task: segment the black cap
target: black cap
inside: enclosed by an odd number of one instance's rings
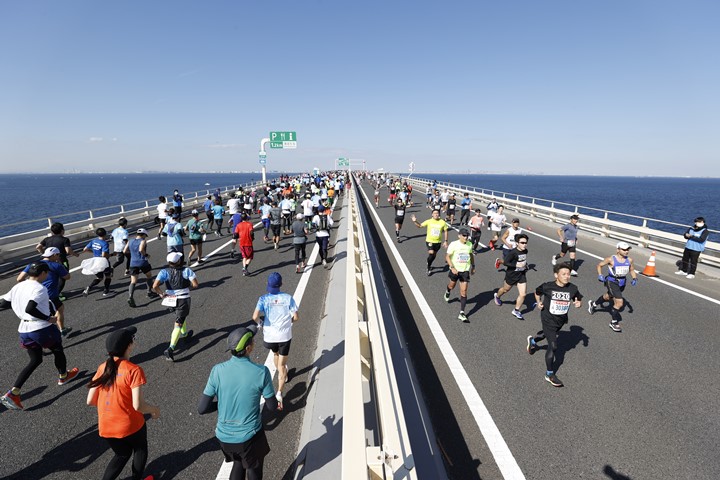
[[[459,232],[459,235],[469,236],[470,234],[469,230],[467,228],[463,227],[464,228],[460,228],[458,234]]]
[[[31,277],[36,277],[40,276],[43,272],[49,272],[49,267],[48,263],[43,261],[44,262],[37,262],[30,265],[28,269],[27,274]]]
[[[111,333],[106,339],[106,347],[108,354],[115,356],[122,356],[125,352],[127,348],[134,340],[134,336],[137,331],[137,327],[128,327],[119,329]]]
[[[247,346],[251,341],[253,337],[257,334],[257,325],[253,320],[245,326],[237,328],[230,333],[228,337],[228,347],[227,351],[231,351],[235,354],[243,355]]]

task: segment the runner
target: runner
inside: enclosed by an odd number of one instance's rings
[[[79,257],[79,254],[74,252],[69,239],[64,236],[65,231],[62,223],[56,222],[51,225],[50,228],[52,235],[43,239],[36,247],[37,252],[42,255],[47,248],[54,247],[60,251],[60,263],[62,263],[69,272],[70,269],[68,257],[69,256]],[[60,294],[59,297],[60,301],[65,301],[65,297],[61,294],[65,286],[65,281],[61,279],[59,289]]]
[[[445,260],[448,265],[450,270],[448,276],[450,280],[444,295],[444,301],[449,302],[450,298],[450,294],[459,280],[460,283],[460,312],[457,318],[464,322],[469,322],[468,318],[465,313],[465,309],[467,300],[467,289],[470,278],[475,272],[474,258],[472,244],[468,239],[470,233],[467,228],[463,227],[459,229],[458,240],[451,243],[448,247]]]
[[[151,255],[147,253],[147,240],[148,232],[143,228],[139,228],[135,234],[135,238],[125,245],[125,254],[130,257],[130,284],[128,288],[128,298],[127,303],[132,308],[136,307],[134,297],[136,284],[141,273],[145,274],[145,283],[147,283],[147,297],[151,298],[155,295],[152,290],[152,275],[150,275],[152,268],[148,259]]]
[[[21,389],[30,376],[43,361],[43,348],[49,349],[54,356],[55,366],[58,371],[58,385],[64,385],[78,375],[78,367],[67,371],[67,361],[64,353],[60,331],[54,323],[57,319],[53,316],[52,305],[47,290],[42,283],[46,281],[49,273],[49,267],[47,262],[38,262],[31,265],[27,272],[28,279],[17,284],[6,294],[0,297],[0,308],[7,308],[9,305],[20,320],[18,329],[21,347],[27,350],[29,357],[29,362],[18,376],[12,388],[0,398],[0,402],[10,410],[24,410],[21,401]]]
[[[315,233],[322,265],[327,268],[328,262],[328,252],[331,227],[335,224],[332,218],[332,211],[321,203],[321,204],[318,208],[318,214],[313,219],[316,229]]]
[[[160,415],[159,408],[146,402],[141,387],[147,383],[143,369],[128,359],[136,347],[136,326],[114,331],[106,339],[106,349],[109,358],[99,366],[92,380],[88,385],[87,405],[97,407],[99,436],[105,439],[115,454],[104,471],[103,479],[115,479],[119,477],[128,461],[133,458],[132,467],[133,479],[141,479],[145,469],[148,455],[147,429],[144,417],[146,413],[156,420]],[[153,480],[152,475],[144,480]]]
[[[479,244],[482,232],[482,228],[484,224],[484,218],[481,213],[481,211],[479,208],[475,210],[475,215],[471,217],[468,223],[471,229],[471,239],[473,247],[473,252],[478,253],[480,249]]]
[[[616,332],[621,332],[622,329],[619,323],[622,319],[620,314],[625,302],[623,297],[623,293],[626,285],[626,278],[628,274],[632,276],[631,285],[634,286],[637,284],[637,275],[634,269],[633,259],[628,256],[631,246],[625,242],[619,242],[616,247],[618,252],[614,255],[606,258],[597,265],[598,280],[604,283],[607,292],[602,295],[595,301],[590,300],[588,303],[588,311],[591,315],[602,306],[604,302],[608,302],[612,299],[611,309],[610,307],[611,321],[609,327]],[[604,266],[608,266],[608,275],[604,276],[601,271]]]
[[[161,237],[161,235],[166,224],[168,212],[167,198],[163,196],[159,196],[158,199],[160,203],[156,207],[158,214],[159,228],[157,236],[158,241]]]
[[[293,206],[290,198],[290,194],[288,194],[280,201],[279,206],[282,213],[282,217],[283,233],[288,236],[291,233],[290,228],[292,221],[291,215]]]
[[[430,276],[432,272],[432,264],[441,246],[447,247],[448,241],[448,229],[449,227],[445,221],[440,219],[440,209],[434,209],[432,213],[432,217],[421,224],[417,222],[417,217],[413,214],[411,219],[417,228],[427,228],[426,237],[426,243],[428,251],[427,264],[427,275]],[[445,239],[441,245],[441,238]]]
[[[274,355],[274,362],[278,375],[278,387],[276,395],[279,410],[283,409],[282,391],[285,384],[289,380],[287,363],[292,339],[292,325],[299,320],[298,307],[292,295],[279,291],[282,284],[282,278],[279,272],[274,272],[269,275],[267,285],[267,294],[261,296],[258,301],[252,317],[253,321],[258,322],[261,315],[265,318],[260,322],[263,332],[263,341],[265,348],[272,351]]]
[[[208,229],[211,229],[214,222],[214,215],[213,211],[214,203],[212,195],[208,195],[203,205],[203,210],[206,215],[208,224]]]
[[[177,252],[172,252],[167,255],[168,268],[160,270],[153,284],[153,290],[163,299],[162,305],[171,309],[176,315],[176,319],[168,348],[162,353],[167,361],[174,361],[174,352],[180,338],[188,340],[194,332],[187,329],[186,319],[190,312],[191,303],[190,290],[198,288],[199,284],[195,273],[189,268],[184,266],[183,256]],[[166,289],[164,293],[159,286],[164,283]]]
[[[518,319],[524,318],[520,310],[525,300],[527,284],[526,276],[526,272],[528,268],[527,259],[528,249],[527,251],[528,236],[522,232],[515,237],[516,247],[512,249],[505,260],[497,259],[495,265],[497,269],[501,265],[506,265],[506,272],[503,286],[494,294],[494,300],[497,306],[501,306],[503,302],[499,299],[506,293],[509,292],[514,285],[517,285],[518,292],[518,296],[515,302],[515,306],[511,313]]]
[[[195,208],[191,213],[191,217],[185,225],[184,230],[187,232],[191,248],[188,258],[188,264],[191,264],[193,260],[193,254],[197,254],[197,261],[199,265],[205,263],[202,259],[203,255],[203,243],[206,232],[204,225],[205,220],[199,221],[199,212]]]
[[[491,230],[492,216],[492,214],[496,213],[497,209],[498,209],[499,205],[495,197],[493,197],[486,207],[487,211],[488,230]]]
[[[495,249],[495,242],[497,242],[506,221],[506,217],[503,212],[505,208],[501,205],[499,205],[496,211],[489,215],[490,219],[490,223],[489,226],[492,231],[493,237],[489,244],[490,249],[494,251]]]
[[[249,273],[249,266],[254,257],[254,250],[253,246],[254,236],[254,227],[247,215],[243,213],[241,218],[242,220],[235,228],[234,232],[238,237],[238,248],[242,258],[242,275],[246,277]]]
[[[96,278],[83,291],[83,296],[87,297],[93,287],[97,285],[104,279],[104,284],[103,297],[110,295],[110,286],[112,279],[113,270],[109,262],[109,246],[105,239],[107,233],[104,228],[98,228],[95,232],[97,237],[89,242],[84,248],[82,252],[92,252],[93,258],[84,260],[82,263],[83,268],[82,273],[86,275],[95,275]]]
[[[260,208],[261,220],[263,225],[264,233],[264,242],[270,241],[269,234],[271,226],[270,213],[273,207],[269,204],[269,200],[266,196],[263,200]]]
[[[238,209],[235,213],[231,214],[230,218],[228,222],[228,233],[232,232],[232,236],[230,252],[230,257],[234,259],[235,257],[235,248],[239,237],[237,232],[235,231],[235,227],[239,225],[242,221],[242,215]]]
[[[398,199],[394,206],[395,210],[395,228],[396,238],[399,244],[400,242],[400,231],[402,227],[404,221],[406,210],[406,203],[404,203],[402,199]]]
[[[56,325],[64,338],[72,329],[65,327],[64,314],[64,305],[60,298],[59,286],[61,281],[68,281],[71,277],[69,271],[59,262],[60,258],[60,251],[55,247],[48,247],[42,255],[43,259],[42,262],[46,263],[49,268],[47,279],[42,283],[47,290],[50,301],[54,306]],[[28,273],[32,264],[26,267],[17,277],[17,282],[23,281],[28,277]]]
[[[270,225],[273,236],[274,249],[277,251],[281,237],[281,216],[282,214],[277,201],[271,201],[270,220]]]
[[[183,201],[183,197],[176,188],[173,193],[172,202],[172,207],[177,214],[180,215],[182,211]]]
[[[113,239],[113,247],[114,251],[113,255],[118,257],[115,263],[112,264],[113,271],[118,266],[125,263],[126,267],[124,273],[125,277],[129,275],[129,264],[130,258],[125,256],[123,252],[128,241],[129,235],[126,228],[128,221],[123,217],[118,220],[118,227],[111,232],[111,236]]]
[[[512,220],[511,225],[508,229],[504,231],[501,240],[503,244],[503,248],[502,251],[504,260],[506,258],[510,251],[516,247],[515,237],[519,234],[524,230],[519,226],[520,220],[516,218]],[[496,265],[496,270],[498,267]]]
[[[171,209],[170,217],[163,231],[166,236],[167,248],[167,253],[177,252],[184,256],[184,242],[183,238],[184,234],[184,229],[180,222],[180,215],[172,210]]]
[[[568,323],[568,313],[571,303],[577,308],[581,307],[583,297],[574,284],[569,283],[571,267],[566,263],[555,265],[553,269],[555,280],[551,282],[547,282],[537,287],[534,293],[537,305],[541,312],[541,322],[542,328],[537,337],[528,336],[526,350],[531,355],[538,351],[537,342],[547,339],[548,347],[545,356],[546,367],[545,380],[555,387],[563,387],[562,383],[555,373],[555,353],[558,347],[558,333],[564,324]]]
[[[291,228],[293,232],[293,243],[295,255],[296,273],[302,273],[306,263],[306,246],[308,230],[306,223],[303,220],[305,215],[298,213],[295,220],[292,225]]]
[[[559,236],[561,243],[561,251],[559,254],[552,256],[552,265],[556,265],[557,260],[565,256],[565,254],[569,252],[571,273],[572,276],[577,276],[577,272],[575,269],[576,249],[579,215],[575,214],[570,217],[570,222],[562,227],[557,229],[557,235]]]
[[[460,204],[461,208],[460,225],[469,225],[470,213],[472,209],[472,200],[470,197],[468,192],[465,192]]]
[[[265,399],[265,410],[275,411],[278,406],[269,370],[263,365],[254,364],[249,357],[254,348],[254,337],[258,329],[254,324],[248,327],[241,327],[232,331],[228,337],[228,349],[232,356],[228,361],[215,365],[211,370],[208,381],[199,402],[198,411],[201,415],[217,411],[218,417],[215,433],[227,462],[233,463],[229,479],[262,479],[264,458],[270,451],[262,422],[261,411],[258,407],[261,398]]]
[[[448,199],[446,209],[446,219],[449,225],[452,225],[454,222],[457,204],[456,199],[455,193],[451,193]]]
[[[216,227],[215,236],[222,237],[223,235],[221,231],[223,220],[223,216],[225,212],[220,199],[216,199],[212,208],[213,217],[213,221]]]

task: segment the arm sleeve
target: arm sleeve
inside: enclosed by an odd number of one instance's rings
[[[33,300],[29,300],[26,307],[25,312],[31,315],[36,318],[43,320],[47,320],[50,316],[44,314],[37,308],[38,304]]]
[[[205,393],[202,393],[198,405],[198,413],[201,415],[217,411],[218,407],[218,403],[214,399],[214,397],[206,395]]]

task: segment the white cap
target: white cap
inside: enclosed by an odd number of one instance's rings
[[[199,213],[197,209],[193,209],[191,212],[192,215],[198,215]]]
[[[144,235],[148,235],[148,234],[147,230],[143,228],[139,228],[136,232],[137,235],[143,234]]]
[[[628,250],[632,248],[627,242],[619,242],[616,247],[618,248],[616,249]]]
[[[179,263],[183,256],[182,253],[178,252],[170,252],[167,256],[167,261],[170,263]]]
[[[60,254],[60,250],[58,248],[54,247],[50,247],[46,249],[42,255],[42,257],[47,258],[57,254]]]
[[[299,220],[304,218],[304,215],[302,213],[298,213],[296,216],[297,219]]]

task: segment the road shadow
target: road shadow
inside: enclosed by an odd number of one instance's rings
[[[155,480],[166,480],[178,477],[180,473],[194,463],[203,454],[215,451],[220,451],[220,445],[218,440],[213,436],[199,443],[189,450],[178,450],[161,456],[151,461],[145,468],[145,474],[152,474]],[[219,457],[223,458],[221,453]]]
[[[494,298],[494,291],[490,290],[491,291],[480,292],[474,297],[468,299],[469,304],[473,305],[471,309],[467,313],[468,317],[482,308],[492,303]]]
[[[41,459],[6,478],[11,480],[41,479],[51,475],[56,475],[60,472],[80,472],[104,454],[109,448],[106,442],[98,436],[97,425],[93,425],[69,440],[60,444],[43,455]],[[67,478],[71,478],[74,476],[68,473]],[[81,475],[75,478],[83,478]]]
[[[617,471],[610,465],[605,465],[603,469],[603,473],[609,478],[613,480],[632,480],[632,478]]]
[[[298,454],[294,462],[288,468],[282,477],[283,480],[291,480],[297,478],[302,478],[314,471],[318,470],[332,461],[341,454],[342,436],[342,417],[335,422],[335,414],[326,418],[321,422],[325,428],[323,435],[307,443]]]
[[[555,352],[555,371],[557,372],[564,362],[565,354],[571,350],[575,349],[581,342],[585,348],[589,346],[589,337],[584,333],[584,329],[577,325],[571,325],[568,331],[560,331],[558,334],[558,346]]]
[[[66,385],[62,386],[60,392],[52,398],[33,406],[24,408],[24,411],[32,411],[41,409],[51,405],[61,397],[67,395],[76,390],[84,386],[90,379],[87,370],[80,370],[78,374],[77,378],[72,380]]]

